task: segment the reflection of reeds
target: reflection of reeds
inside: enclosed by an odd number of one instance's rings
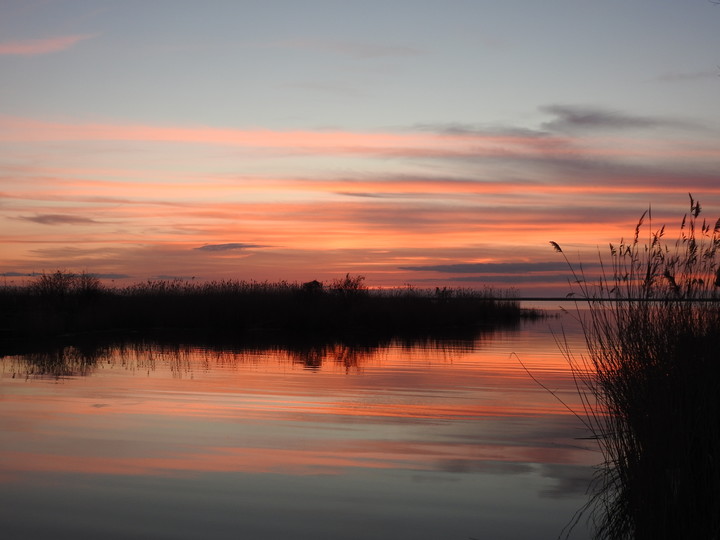
[[[519,302],[501,293],[458,289],[429,291],[407,288],[390,291],[370,291],[364,285],[361,277],[346,276],[327,285],[316,282],[309,283],[225,281],[202,282],[190,281],[149,281],[122,288],[107,288],[89,275],[58,272],[41,277],[26,287],[0,287],[0,329],[3,334],[22,339],[32,339],[70,334],[111,331],[145,333],[158,330],[202,333],[217,336],[236,336],[264,332],[331,337],[359,333],[385,338],[406,334],[425,334],[488,325],[516,324],[521,314]]]
[[[30,379],[45,378],[58,379],[91,375],[103,368],[117,368],[131,372],[149,374],[159,368],[168,370],[176,378],[192,377],[195,370],[230,369],[249,364],[255,366],[268,362],[286,364],[313,371],[340,367],[346,372],[356,372],[375,363],[381,363],[391,350],[399,348],[406,351],[431,350],[433,355],[450,359],[471,352],[482,343],[481,339],[464,340],[378,340],[303,341],[287,342],[256,340],[250,342],[216,341],[176,341],[177,336],[170,336],[165,339],[140,340],[104,339],[75,340],[71,346],[60,341],[40,343],[37,347],[0,358],[0,369],[14,377]]]
[[[720,219],[713,227],[699,219],[700,205],[691,198],[691,213],[683,218],[677,242],[666,242],[663,229],[650,232],[646,243],[640,240],[645,214],[638,224],[632,241],[610,246],[610,256],[603,261],[603,275],[596,285],[588,284],[581,270],[573,270],[582,300],[589,309],[581,316],[588,350],[587,357],[577,360],[565,349],[585,387],[582,391],[591,428],[605,459],[599,473],[592,505],[597,539],[720,538],[720,302],[720,270],[718,259],[720,244]],[[556,250],[562,253],[560,246],[552,242]]]
[[[70,377],[91,375],[99,362],[108,359],[113,349],[105,346],[94,346],[90,347],[84,346],[76,346],[54,347],[37,350],[15,357],[15,365],[11,366],[12,372],[12,377],[21,376],[27,379],[45,378],[58,379]]]

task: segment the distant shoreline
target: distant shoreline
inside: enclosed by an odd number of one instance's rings
[[[67,341],[113,335],[133,339],[159,335],[178,340],[200,337],[208,341],[271,339],[275,336],[278,342],[313,340],[317,342],[348,341],[388,341],[394,339],[420,341],[428,339],[469,340],[494,329],[516,327],[522,319],[543,317],[542,310],[522,308],[519,299],[493,290],[447,289],[421,290],[408,287],[376,293],[364,286],[362,276],[351,276],[326,284],[314,281],[308,283],[227,281],[204,283],[181,281],[152,281],[123,288],[108,288],[88,274],[72,274],[59,272],[41,276],[37,281],[22,287],[0,287],[0,340],[5,343],[28,343],[61,339]]]

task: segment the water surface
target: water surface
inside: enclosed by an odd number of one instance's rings
[[[580,409],[574,384],[549,328],[559,328],[561,320],[526,321],[520,330],[497,332],[477,341],[358,349],[337,345],[326,349],[286,350],[219,350],[193,346],[149,344],[110,348],[91,359],[79,349],[65,348],[63,369],[48,372],[47,357],[28,355],[2,358],[0,390],[0,514],[4,538],[123,538],[402,539],[555,539],[584,503],[593,465],[599,461],[579,420],[526,373],[519,360],[543,383],[572,407]],[[569,339],[580,344],[580,336],[570,321],[563,321]],[[588,538],[582,522],[570,538]]]

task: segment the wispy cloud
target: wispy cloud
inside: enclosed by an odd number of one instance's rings
[[[20,117],[0,116],[0,141],[32,142],[51,141],[135,141],[189,143],[234,146],[253,148],[273,148],[293,153],[396,155],[424,153],[448,153],[452,155],[477,153],[478,149],[458,146],[463,141],[454,141],[447,137],[423,133],[358,132],[342,131],[280,131],[261,129],[250,130],[203,127],[170,127],[149,125],[56,123]]]
[[[359,59],[367,59],[389,57],[399,57],[416,56],[424,54],[424,51],[418,48],[410,46],[393,44],[385,44],[365,42],[334,40],[303,39],[278,42],[271,45],[282,47],[330,52],[344,55]]]
[[[87,275],[93,277],[100,279],[127,279],[132,277],[132,275],[120,273],[97,273],[80,271]],[[0,273],[0,277],[38,277],[44,275],[44,272],[17,272],[12,271]]]
[[[404,266],[399,268],[403,270],[418,271],[431,271],[443,273],[454,273],[458,274],[475,273],[491,273],[514,274],[522,274],[530,272],[565,271],[569,268],[564,262],[509,262],[507,263],[464,263],[440,265]]]
[[[569,267],[565,261],[547,262],[499,262],[467,263],[403,266],[398,267],[399,270],[417,272],[432,272],[442,274],[456,274],[449,277],[443,275],[442,280],[455,283],[487,283],[511,285],[538,284],[543,284],[547,285],[568,283],[572,276]],[[582,265],[586,276],[592,276],[592,271],[597,268],[600,264],[590,262]],[[435,281],[432,279],[425,279],[422,281]]]
[[[367,93],[358,89],[356,86],[330,82],[300,82],[296,83],[283,85],[286,88],[306,90],[334,96],[355,98],[358,97],[366,97]]]
[[[346,196],[366,198],[385,198],[406,197],[413,194],[405,193],[390,193],[386,192],[382,193],[356,192],[348,191],[338,191],[337,194]]]
[[[564,284],[568,283],[571,276],[568,274],[533,274],[529,275],[511,274],[506,275],[500,274],[454,277],[449,278],[448,281],[453,282],[478,283],[526,284],[542,284],[546,285],[559,283]]]
[[[33,222],[45,225],[60,225],[64,224],[77,225],[86,225],[92,223],[97,223],[96,221],[90,218],[65,214],[40,214],[33,216],[20,216],[19,219]]]
[[[545,130],[553,132],[564,132],[580,130],[624,130],[666,128],[696,128],[700,127],[686,121],[663,118],[633,115],[596,107],[590,107],[563,105],[556,104],[541,107],[541,110],[555,117],[552,121],[543,123],[541,127]]]
[[[195,250],[209,252],[220,252],[238,250],[242,250],[252,248],[263,248],[268,246],[258,244],[246,243],[225,243],[221,244],[210,244],[195,248],[192,248]]]
[[[100,279],[127,279],[133,277],[129,274],[117,273],[92,273],[89,275],[96,277]]]
[[[65,50],[70,48],[79,42],[96,37],[94,34],[85,34],[83,35],[77,35],[61,36],[49,38],[0,42],[0,55],[33,56],[53,53]]]
[[[448,122],[444,123],[420,123],[412,126],[412,130],[423,131],[427,131],[439,134],[482,137],[495,136],[530,138],[548,137],[550,134],[544,131],[526,128],[507,126],[489,126],[481,124],[456,122]]]
[[[204,147],[225,146],[252,150],[256,159],[261,155],[298,156],[347,156],[356,157],[473,160],[492,158],[501,159],[509,163],[522,159],[555,159],[647,157],[718,156],[717,145],[707,143],[689,147],[671,140],[622,140],[616,137],[599,139],[548,133],[543,137],[533,130],[469,130],[457,129],[438,132],[414,131],[359,132],[338,130],[328,131],[283,131],[260,129],[249,130],[205,127],[171,127],[151,125],[57,123],[19,117],[0,116],[0,142],[84,142],[116,141],[192,144]],[[681,126],[700,129],[689,122],[635,117],[599,111],[567,109],[555,109],[557,120],[547,123],[546,128],[571,131],[578,125],[590,128],[644,126]],[[267,149],[267,154],[259,154],[259,149]]]
[[[677,72],[670,72],[664,73],[655,78],[656,81],[665,82],[679,82],[694,81],[706,79],[717,79],[720,75],[720,68],[716,69],[718,70],[712,71]]]

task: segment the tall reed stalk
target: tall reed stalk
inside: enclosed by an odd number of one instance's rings
[[[653,231],[649,210],[638,222],[632,240],[609,246],[609,254],[600,256],[601,275],[596,282],[588,281],[581,266],[571,264],[558,243],[550,242],[569,264],[583,311],[579,310],[588,352],[578,358],[566,345],[563,350],[574,368],[590,426],[605,461],[598,471],[590,505],[597,539],[720,539],[720,293],[720,219],[712,226],[700,217],[701,205],[690,196],[690,211],[682,220],[676,242],[665,239],[665,227]]]

